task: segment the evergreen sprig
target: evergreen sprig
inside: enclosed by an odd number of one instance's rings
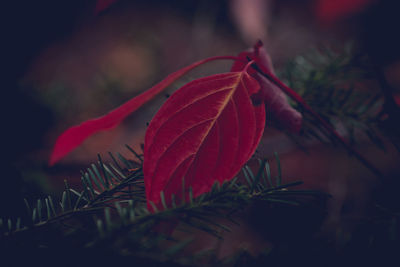
[[[223,222],[230,221],[235,222],[235,214],[253,203],[261,201],[267,205],[279,205],[300,206],[305,200],[326,198],[326,194],[316,191],[290,189],[302,182],[283,184],[279,165],[277,177],[272,177],[267,160],[259,160],[259,167],[255,173],[249,166],[243,166],[242,175],[222,184],[215,183],[211,191],[194,199],[189,188],[189,199],[176,203],[174,195],[171,203],[166,203],[164,193],[161,193],[164,208],[151,213],[147,206],[142,170],[136,162],[117,154],[118,161],[114,155],[110,154],[112,162],[104,163],[99,155],[97,164],[93,164],[81,175],[82,190],[72,189],[65,180],[65,188],[59,202],[49,196],[30,204],[25,200],[28,216],[19,218],[15,221],[8,219],[0,219],[0,231],[2,242],[9,243],[16,243],[32,236],[40,236],[31,247],[51,246],[54,234],[64,239],[79,238],[81,248],[108,247],[120,252],[142,258],[156,257],[159,261],[167,261],[194,240],[191,236],[182,240],[176,240],[171,234],[174,229],[188,228],[192,231],[203,231],[217,238],[222,238],[224,232],[230,231],[230,227]],[[139,153],[132,152],[134,157],[140,159]]]
[[[297,57],[292,61],[288,63],[281,75],[289,86],[295,89],[318,114],[343,134],[347,136],[351,144],[356,144],[360,137],[367,137],[380,148],[384,149],[380,126],[384,100],[383,95],[376,80],[376,74],[371,63],[365,55],[355,52],[355,48],[351,43],[337,51],[325,47]],[[334,138],[317,124],[314,118],[304,113],[303,127],[305,136],[315,138],[322,142],[328,142],[336,143]],[[296,107],[302,112],[301,106]],[[297,140],[296,136],[290,136]]]

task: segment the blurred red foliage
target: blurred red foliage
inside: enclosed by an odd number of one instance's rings
[[[95,10],[95,14],[98,14],[106,9],[113,4],[119,0],[98,0],[96,4]]]
[[[346,17],[360,12],[364,10],[367,6],[376,0],[317,0],[315,6],[315,10],[317,19],[323,23],[332,23],[336,21]]]

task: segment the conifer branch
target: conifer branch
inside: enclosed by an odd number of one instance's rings
[[[82,191],[72,189],[65,181],[65,190],[62,195],[59,209],[51,197],[39,199],[35,205],[26,202],[31,221],[0,220],[0,235],[1,243],[13,242],[34,235],[41,233],[41,238],[36,245],[40,246],[42,242],[50,242],[51,237],[45,237],[55,231],[66,236],[80,233],[85,235],[83,246],[95,247],[100,246],[119,246],[120,242],[127,243],[132,250],[133,255],[157,255],[160,251],[160,245],[166,242],[171,245],[161,254],[163,259],[169,258],[177,253],[190,243],[189,239],[173,241],[168,233],[158,230],[161,225],[174,228],[182,224],[194,230],[203,231],[217,238],[223,238],[222,233],[231,231],[230,227],[222,221],[235,221],[234,217],[236,212],[244,209],[255,202],[263,201],[267,205],[281,205],[300,206],[306,199],[316,201],[327,198],[327,195],[318,191],[296,190],[290,190],[302,182],[282,184],[280,174],[274,183],[267,160],[260,160],[259,168],[254,172],[249,166],[244,166],[243,171],[247,176],[247,182],[238,177],[222,184],[215,183],[211,191],[196,198],[181,203],[165,202],[164,208],[153,213],[148,211],[144,191],[142,168],[131,170],[127,168],[131,166],[130,159],[120,156],[121,162],[112,162],[119,167],[112,168],[109,164],[103,163],[100,156],[98,164],[93,164],[86,172],[82,172]],[[109,187],[106,183],[108,178]],[[130,236],[129,242],[126,237]]]
[[[368,160],[363,156],[355,149],[349,145],[347,141],[339,135],[335,129],[328,123],[317,113],[304,101],[302,97],[293,90],[280,81],[279,79],[266,69],[262,70],[256,65],[252,66],[262,75],[276,85],[291,98],[298,104],[307,112],[316,119],[321,126],[327,130],[329,134],[345,148],[349,153],[355,157],[369,169],[373,174],[379,178],[382,178],[382,173]]]

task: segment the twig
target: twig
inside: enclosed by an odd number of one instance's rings
[[[336,130],[317,113],[306,103],[300,95],[280,81],[278,78],[265,68],[263,66],[259,66],[255,64],[251,66],[259,72],[259,73],[281,89],[287,95],[300,105],[301,105],[303,109],[320,122],[323,127],[340,143],[348,150],[348,152],[354,156],[362,163],[375,175],[379,178],[382,178],[382,173],[370,162],[355,149],[349,145],[349,143],[338,134]]]

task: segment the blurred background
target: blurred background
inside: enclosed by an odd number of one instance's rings
[[[97,153],[118,152],[126,155],[125,143],[140,151],[146,126],[165,99],[166,95],[193,78],[229,70],[229,63],[213,63],[202,67],[183,78],[159,97],[131,116],[115,129],[96,134],[52,168],[47,163],[56,138],[66,129],[88,119],[102,115],[152,86],[170,73],[197,60],[216,55],[234,55],[252,46],[259,38],[264,42],[278,71],[295,57],[321,45],[343,46],[348,42],[356,42],[358,48],[365,51],[384,73],[395,95],[400,90],[399,39],[397,32],[400,23],[397,1],[383,0],[229,0],[149,0],[145,1],[45,0],[15,0],[4,5],[6,34],[3,38],[4,65],[3,78],[4,153],[2,185],[0,192],[1,216],[15,216],[21,214],[23,196],[32,200],[43,195],[55,195],[62,189],[65,178],[74,186],[79,185],[79,172],[97,159]],[[335,194],[345,200],[349,185],[365,193],[370,185],[361,186],[342,180],[340,186],[333,181],[342,167],[347,176],[355,174],[353,161],[349,161],[345,152],[318,147],[312,156],[306,157],[281,133],[271,128],[267,130],[259,151],[259,156],[269,156],[275,151],[281,154],[286,177],[296,180],[306,180],[309,185]],[[392,172],[399,155],[391,153],[375,160]],[[331,161],[339,162],[341,167],[332,166]]]

